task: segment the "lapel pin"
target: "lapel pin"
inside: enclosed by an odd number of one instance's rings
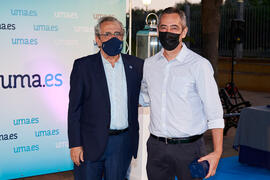
[[[130,64],[129,67],[130,69],[134,69],[133,68]]]

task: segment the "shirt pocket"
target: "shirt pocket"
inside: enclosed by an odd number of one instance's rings
[[[194,84],[192,80],[188,77],[184,76],[174,76],[172,79],[170,87],[172,92],[176,93],[177,95],[182,97],[186,97],[188,94],[193,88],[193,84]]]

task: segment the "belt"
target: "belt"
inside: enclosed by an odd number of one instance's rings
[[[109,129],[109,133],[110,137],[112,135],[118,135],[123,133],[129,130],[127,129],[129,128],[124,128],[126,129],[119,130],[115,130]]]
[[[189,143],[193,142],[197,140],[201,137],[202,137],[203,134],[191,136],[189,137],[176,138],[172,138],[158,137],[152,134],[150,136],[158,140],[166,143],[167,144],[174,144],[185,143]]]

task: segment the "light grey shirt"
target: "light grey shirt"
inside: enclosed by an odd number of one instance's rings
[[[144,67],[144,71],[140,96],[140,104],[144,106],[150,105],[151,112],[150,117],[151,119],[149,129],[152,134],[162,137],[186,137],[201,134],[208,129],[219,128],[224,128],[223,111],[216,83],[213,74],[213,70],[209,61],[190,50],[183,44],[182,49],[174,60],[168,61],[163,54],[164,50],[163,49],[155,55],[145,60]]]
[[[126,78],[124,66],[121,55],[120,56],[119,60],[116,62],[114,68],[101,54],[104,68],[106,76],[109,93],[111,109],[111,118],[110,129],[118,129],[116,130],[124,129],[128,127],[128,117],[127,96],[127,91]]]

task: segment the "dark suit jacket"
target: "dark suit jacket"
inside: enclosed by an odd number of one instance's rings
[[[105,149],[107,143],[111,117],[110,106],[110,101],[106,77],[100,53],[101,52],[78,59],[74,62],[73,69],[71,73],[70,84],[68,118],[68,128],[69,148],[82,146],[84,150],[84,159],[87,160],[94,161],[101,157]],[[137,154],[139,133],[138,116],[138,101],[142,76],[143,64],[143,60],[137,58],[126,54],[121,54],[126,74],[127,88],[128,114],[128,122],[129,128],[128,132],[130,139],[133,156],[136,158]]]

